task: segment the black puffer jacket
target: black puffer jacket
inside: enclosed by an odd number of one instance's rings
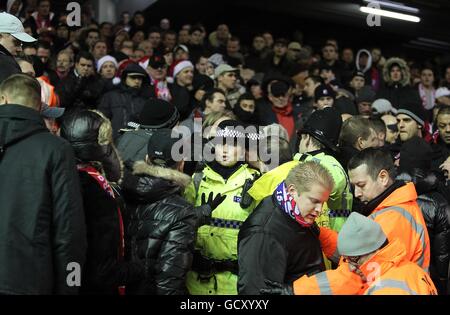
[[[430,275],[440,294],[445,294],[448,280],[450,248],[450,207],[443,195],[438,192],[438,178],[432,173],[426,174],[418,169],[414,169],[411,174],[403,173],[399,175],[402,179],[411,180],[415,184],[418,196],[417,202],[423,214],[429,234],[431,250]]]
[[[318,238],[319,232],[317,225],[307,228],[301,226],[281,210],[276,203],[274,196],[267,196],[247,219],[239,231],[238,242],[238,253],[239,271],[238,290],[239,294],[252,295],[260,295],[259,290],[265,287],[264,278],[281,283],[290,283],[304,275],[311,275],[325,270],[323,256]]]
[[[83,294],[118,294],[118,287],[124,285],[125,287],[139,281],[144,277],[144,267],[138,262],[126,262],[121,259],[119,254],[120,234],[120,227],[118,207],[118,202],[119,196],[117,190],[115,192],[115,198],[111,197],[99,184],[98,182],[85,171],[80,171],[80,180],[82,189],[87,228],[88,248],[85,268],[80,291]],[[122,218],[126,209],[120,207]]]
[[[191,266],[197,227],[197,217],[192,206],[181,196],[182,190],[192,181],[190,177],[175,170],[152,166],[142,161],[135,163],[132,174],[126,172],[124,180],[122,185],[125,199],[130,209],[135,209],[128,229],[130,241],[130,248],[133,259],[144,261],[147,272],[146,278],[138,286],[129,286],[127,290],[128,294],[152,294],[165,295],[174,294],[179,295],[188,293],[185,286],[186,275]]]

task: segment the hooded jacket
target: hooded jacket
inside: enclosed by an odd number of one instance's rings
[[[447,201],[438,190],[438,178],[432,173],[427,174],[419,170],[415,169],[412,174],[404,173],[399,175],[402,179],[412,181],[415,185],[418,195],[417,201],[425,220],[430,239],[431,252],[430,273],[432,279],[441,294],[446,294],[446,287],[449,280],[448,276],[450,249],[450,207]]]
[[[19,105],[1,105],[0,110],[0,144],[7,144],[0,161],[0,293],[7,294],[76,294],[79,287],[66,285],[69,272],[75,270],[68,264],[76,262],[81,269],[84,264],[86,253],[86,230],[79,182],[72,148],[66,141],[49,133],[38,111]]]
[[[141,93],[141,89],[128,87],[125,83],[127,75],[130,73],[138,73],[144,75],[144,83],[148,83],[148,75],[143,68],[136,64],[130,63],[124,70],[122,74],[122,81],[118,88],[112,91],[108,92],[102,97],[98,110],[102,112],[107,118],[111,120],[113,131],[113,138],[116,139],[119,135],[119,131],[121,128],[125,128],[130,121],[136,121],[144,105],[146,99]]]
[[[149,165],[143,161],[135,163],[131,172],[127,171],[122,185],[124,196],[132,216],[128,229],[130,241],[130,248],[132,260],[144,262],[147,276],[137,285],[128,286],[127,292],[131,294],[154,294],[163,295],[174,294],[178,295],[187,294],[185,282],[187,273],[191,266],[197,225],[197,218],[192,206],[181,195],[185,188],[191,181],[190,177],[175,170]]]
[[[411,79],[409,67],[403,59],[394,57],[387,60],[383,68],[383,72],[384,86],[380,88],[380,90],[376,96],[377,99],[382,98],[389,100],[393,106],[398,109],[401,105],[413,102],[421,104],[422,102],[417,89],[412,88],[410,85],[410,79]],[[398,82],[393,82],[390,76],[390,71],[393,65],[397,64],[399,66],[402,74],[402,79]]]
[[[22,72],[19,66],[9,51],[1,45],[0,46],[0,84],[7,78],[12,75],[15,74],[20,73]]]

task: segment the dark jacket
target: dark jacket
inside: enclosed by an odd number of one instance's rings
[[[191,113],[194,108],[194,100],[189,91],[186,87],[180,86],[175,82],[168,85],[169,90],[172,96],[172,100],[171,102],[178,110],[180,114],[180,120],[186,119]]]
[[[197,227],[197,217],[191,205],[180,195],[191,181],[190,177],[177,171],[149,165],[142,161],[135,163],[132,174],[127,172],[122,185],[125,199],[130,210],[133,214],[128,230],[130,239],[130,248],[133,259],[144,261],[147,275],[138,286],[129,286],[127,290],[128,294],[154,294],[163,295],[174,294],[179,295],[187,293],[185,283],[186,275],[191,266]]]
[[[412,174],[403,173],[399,175],[402,179],[409,179],[415,184],[418,196],[417,202],[421,210],[424,217],[429,235],[431,252],[430,271],[430,275],[440,294],[445,294],[447,283],[449,280],[448,276],[450,256],[450,206],[444,197],[438,190],[438,178],[432,173],[427,174],[417,169],[413,169]]]
[[[98,182],[85,171],[79,171],[86,220],[88,243],[88,248],[85,267],[83,271],[82,284],[80,291],[83,294],[106,294],[113,295],[118,294],[118,286],[127,286],[137,282],[144,277],[144,270],[143,265],[138,262],[126,262],[121,258],[119,252],[121,239],[120,236],[120,222],[118,208],[120,206],[121,216],[123,218],[126,208],[120,205],[118,192],[115,188],[115,199],[111,196],[102,188]]]
[[[65,78],[61,80],[59,85],[56,87],[56,91],[59,96],[61,107],[66,107],[66,112],[69,111],[84,109],[96,109],[103,93],[104,85],[104,81],[97,76],[83,77],[76,76],[74,68]]]
[[[410,86],[410,74],[409,69],[406,63],[403,59],[397,58],[390,58],[384,66],[383,71],[384,86],[381,87],[376,96],[376,99],[382,98],[390,101],[394,108],[398,108],[403,105],[409,103],[417,103],[422,104],[419,94],[417,90]],[[398,82],[393,82],[390,77],[390,70],[393,64],[399,64],[402,74],[402,79]]]
[[[66,141],[49,133],[38,111],[18,105],[2,105],[0,109],[0,143],[8,144],[0,160],[0,293],[9,294],[77,294],[78,286],[68,286],[67,279],[77,279],[76,273],[82,270],[69,264],[73,262],[83,268],[86,252],[86,230],[80,189],[73,150]],[[20,141],[8,146],[13,140],[29,135]]]
[[[2,83],[5,79],[14,74],[21,73],[21,71],[20,67],[17,63],[12,55],[1,45],[0,46],[0,83]]]
[[[318,238],[319,230],[315,224],[310,228],[302,227],[280,209],[273,196],[269,196],[264,199],[247,219],[239,231],[238,242],[238,251],[239,271],[238,290],[239,294],[258,295],[260,289],[265,287],[264,278],[281,283],[290,283],[304,275],[311,275],[325,270],[323,256]]]

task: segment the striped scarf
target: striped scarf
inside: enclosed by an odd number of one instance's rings
[[[309,227],[313,225],[305,221],[301,214],[300,210],[297,205],[293,197],[288,193],[286,185],[284,181],[280,184],[279,184],[275,190],[275,197],[280,208],[294,220],[299,224],[304,227]]]

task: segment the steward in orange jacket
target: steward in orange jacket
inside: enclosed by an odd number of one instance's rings
[[[359,294],[372,295],[437,295],[437,291],[429,275],[420,267],[406,258],[406,250],[398,238],[391,242],[388,241],[380,225],[374,221],[357,213],[352,213],[340,232],[338,243],[339,252],[346,257],[337,269],[322,272],[310,277],[304,276],[295,282],[293,288],[277,283],[266,281],[271,289],[263,289],[261,293],[278,294],[319,295]]]
[[[384,193],[388,196],[370,213],[369,217],[380,224],[384,232],[390,241],[397,239],[403,244],[406,250],[406,258],[410,261],[414,262],[428,272],[430,261],[430,253],[429,238],[423,216],[416,202],[417,194],[413,183],[406,183],[396,182]],[[326,228],[322,228],[319,237],[324,252],[327,257],[335,259],[340,254],[336,251],[338,234],[334,231]]]

